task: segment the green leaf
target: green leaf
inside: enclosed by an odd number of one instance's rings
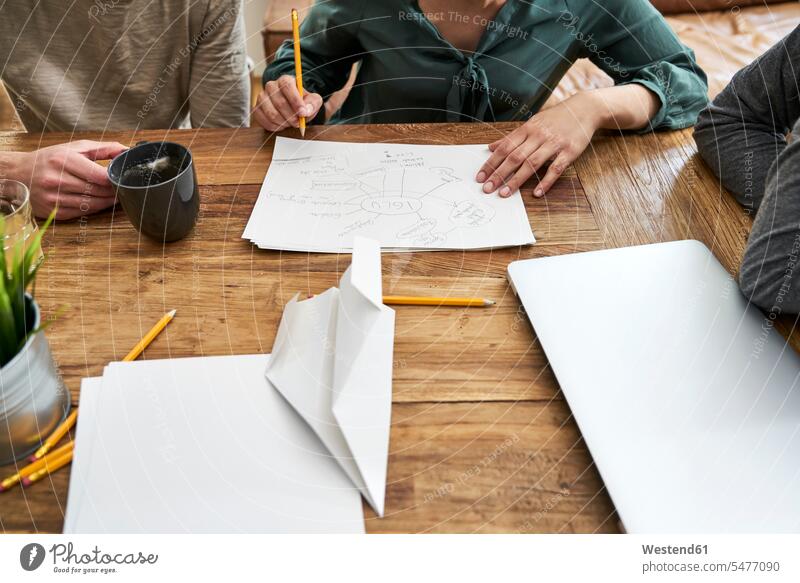
[[[9,299],[3,288],[0,292],[0,360],[3,366],[14,357],[18,351],[16,337],[16,329]]]
[[[6,259],[4,250],[3,248],[2,258],[0,258],[0,267],[2,268],[3,282],[4,287],[5,285],[5,281],[8,271],[7,273]],[[5,227],[5,218],[2,216],[0,216],[0,241],[4,241]]]
[[[12,359],[24,345],[30,336],[47,328],[53,321],[40,324],[35,330],[27,331],[25,292],[34,283],[39,269],[45,259],[41,250],[42,238],[56,216],[54,210],[26,247],[24,239],[16,243],[9,259],[3,250],[0,262],[2,284],[0,288],[0,361],[3,365]],[[4,219],[0,216],[0,240],[3,240],[6,224]]]

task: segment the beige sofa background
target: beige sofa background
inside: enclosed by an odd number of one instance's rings
[[[653,0],[653,4],[662,11],[671,27],[685,44],[694,50],[699,64],[709,76],[709,96],[712,100],[729,82],[733,75],[771,47],[800,24],[800,5],[797,1],[785,2],[749,0]],[[586,59],[581,59],[573,66],[556,89],[548,105],[559,102],[579,90],[611,86],[613,82],[607,75]]]

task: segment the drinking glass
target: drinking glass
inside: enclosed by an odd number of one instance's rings
[[[23,253],[32,241],[38,229],[33,219],[29,191],[26,185],[17,181],[6,179],[0,179],[0,215],[3,219],[3,227],[2,244],[7,266],[10,266],[17,248],[21,241],[21,249]],[[38,260],[41,260],[42,254],[40,249]]]

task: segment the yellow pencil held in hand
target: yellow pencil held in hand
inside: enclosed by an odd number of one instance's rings
[[[295,74],[297,87],[301,100],[304,96],[304,92],[302,76],[302,67],[300,47],[299,25],[297,9],[292,9],[291,14],[293,37],[293,42],[295,65]],[[299,128],[302,138],[305,134],[306,124],[306,120],[305,116],[300,116],[299,121]]]

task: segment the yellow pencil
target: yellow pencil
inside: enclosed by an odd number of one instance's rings
[[[5,479],[0,482],[0,492],[10,489],[24,478],[45,466],[48,460],[52,460],[65,454],[72,451],[74,447],[74,442],[70,441],[64,445],[54,450],[42,458],[22,468],[15,474]]]
[[[170,323],[177,311],[173,309],[162,317],[125,357],[122,361],[131,361],[136,359],[163,330]],[[70,414],[64,422],[47,438],[43,444],[28,460],[32,462],[42,458],[72,428],[76,421],[78,411],[76,407]]]
[[[409,305],[432,306],[449,306],[472,307],[486,307],[495,305],[494,301],[481,298],[432,297],[394,296],[383,296],[383,303],[389,305]]]
[[[73,457],[73,451],[70,451],[57,457],[49,456],[42,460],[44,464],[42,468],[32,473],[28,476],[22,479],[22,483],[23,487],[27,487],[71,462]]]
[[[29,461],[33,462],[41,458],[69,432],[75,424],[78,412],[77,408],[74,408],[62,424],[57,427],[51,435],[47,437],[43,444],[33,455],[29,457]]]
[[[291,9],[291,16],[293,35],[293,42],[295,66],[295,72],[297,88],[301,99],[304,97],[304,93],[302,75],[302,66],[300,48],[299,23],[297,9]],[[300,116],[299,121],[299,128],[302,138],[305,134],[306,124],[306,120],[305,116]]]
[[[122,361],[134,361],[147,347],[164,329],[171,321],[176,314],[176,310],[173,309],[162,317],[128,354]]]

